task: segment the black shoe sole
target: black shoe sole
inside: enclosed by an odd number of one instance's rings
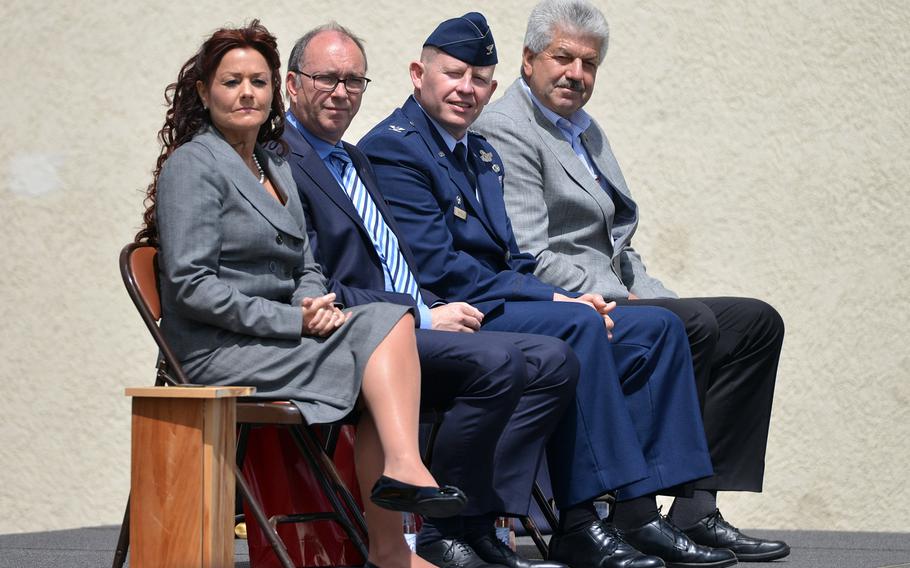
[[[373,503],[382,508],[395,511],[409,512],[428,517],[442,518],[454,516],[461,512],[466,505],[466,501],[458,499],[448,498],[429,499],[418,502],[407,502],[393,499],[371,498]]]
[[[740,562],[765,562],[775,560],[786,557],[790,554],[791,550],[789,546],[786,546],[785,548],[775,551],[759,554],[736,554],[737,558]]]
[[[737,559],[734,558],[711,563],[671,562],[664,560],[667,568],[725,568],[737,564]]]

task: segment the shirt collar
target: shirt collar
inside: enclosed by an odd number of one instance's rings
[[[523,78],[519,78],[521,85],[535,106],[551,123],[562,131],[567,132],[564,126],[565,121],[568,121],[571,137],[575,138],[588,129],[591,123],[591,116],[581,108],[575,112],[566,119],[550,109],[543,105],[533,93]]]
[[[415,99],[418,106],[424,113],[439,133],[450,152],[454,152],[455,145],[460,142],[464,144],[466,149],[468,146],[467,133],[460,139],[456,139],[431,116],[423,108]]]
[[[287,122],[293,126],[313,148],[322,161],[326,161],[333,150],[337,148],[345,151],[340,141],[334,145],[312,134],[307,128],[302,125],[292,112],[288,111],[286,115]]]

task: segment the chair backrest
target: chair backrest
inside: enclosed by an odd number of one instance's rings
[[[121,251],[119,259],[121,275],[128,293],[159,348],[164,365],[159,363],[158,380],[174,384],[186,384],[190,382],[184,373],[173,351],[164,337],[158,324],[161,317],[161,312],[157,260],[157,248],[143,243],[128,243]]]

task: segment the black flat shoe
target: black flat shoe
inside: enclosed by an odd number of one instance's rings
[[[702,519],[694,526],[683,530],[685,534],[695,542],[702,545],[732,550],[740,562],[761,562],[773,560],[785,557],[790,554],[790,548],[785,542],[757,538],[746,535],[730,524],[722,516],[718,509]]]
[[[686,534],[661,515],[654,520],[634,529],[621,531],[625,540],[639,551],[662,558],[668,568],[722,568],[734,565],[738,562],[732,551],[724,548],[713,548],[697,544],[690,539]]]
[[[383,475],[377,481],[371,490],[371,499],[377,506],[391,510],[416,513],[428,517],[442,518],[457,515],[467,503],[467,497],[461,490],[454,486],[434,487],[422,487],[404,483]]]
[[[426,545],[418,545],[416,552],[418,556],[440,568],[507,568],[500,565],[488,563],[483,559],[468,545],[462,539],[443,539]]]
[[[553,561],[524,559],[498,538],[491,526],[491,530],[478,537],[465,539],[467,543],[481,559],[490,564],[496,564],[511,568],[569,568],[567,565]]]
[[[566,533],[555,534],[551,539],[549,545],[549,559],[567,564],[573,568],[662,568],[666,565],[660,558],[643,554],[625,541],[620,531],[598,519],[582,529]]]

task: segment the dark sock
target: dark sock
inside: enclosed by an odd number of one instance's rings
[[[463,536],[466,542],[470,543],[482,536],[489,534],[494,530],[494,525],[497,515],[491,513],[489,514],[470,516],[463,516]]]
[[[667,517],[677,526],[684,529],[689,528],[695,525],[702,519],[717,509],[716,491],[712,490],[695,490],[692,497],[685,498],[681,497],[675,498]]]
[[[657,509],[656,498],[653,494],[618,502],[614,506],[613,522],[616,527],[620,529],[627,530],[640,527],[654,520],[659,514]]]
[[[558,532],[563,534],[579,530],[585,528],[599,519],[598,515],[594,506],[593,501],[586,501],[567,508],[560,510]]]
[[[444,518],[424,518],[423,523],[417,537],[417,546],[425,546],[431,544],[443,539],[461,538],[464,533],[464,517],[458,516]]]

